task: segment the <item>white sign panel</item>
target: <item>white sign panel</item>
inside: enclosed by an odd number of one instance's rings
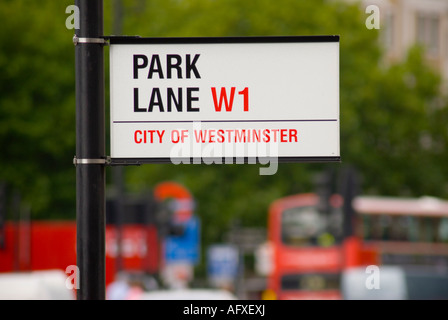
[[[112,38],[110,49],[111,135],[111,161],[198,163],[210,161],[217,163],[239,163],[237,159],[276,158],[280,161],[339,161],[339,36],[312,36],[306,37],[195,38]]]

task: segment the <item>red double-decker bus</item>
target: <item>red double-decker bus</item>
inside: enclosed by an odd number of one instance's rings
[[[335,299],[343,299],[340,284],[342,272],[347,268],[378,263],[374,249],[364,245],[357,236],[344,234],[344,223],[347,223],[342,210],[343,201],[341,197],[337,195],[331,197],[330,202],[332,209],[329,214],[318,210],[319,197],[315,194],[309,193],[289,196],[274,201],[269,208],[268,229],[268,239],[272,252],[272,269],[267,282],[267,289],[265,297],[282,300],[297,299],[316,299],[320,300]]]
[[[76,221],[31,221],[29,222],[7,222],[4,227],[4,235],[3,244],[0,248],[0,273],[38,271],[56,269],[66,272],[67,267],[76,265]],[[159,242],[156,229],[153,225],[128,224],[121,227],[121,239],[122,245],[120,253],[122,262],[120,271],[133,272],[145,272],[150,274],[157,273],[159,269]],[[106,262],[106,284],[112,283],[117,272],[117,228],[112,225],[107,225],[105,234],[106,246],[105,258]]]

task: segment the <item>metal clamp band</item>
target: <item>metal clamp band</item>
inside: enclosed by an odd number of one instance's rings
[[[98,159],[79,159],[75,156],[73,160],[73,163],[75,166],[79,164],[109,164],[110,162],[110,157]]]
[[[73,42],[75,46],[79,43],[91,43],[104,44],[108,44],[107,40],[103,38],[81,38],[76,36],[78,35],[74,35],[73,40]]]

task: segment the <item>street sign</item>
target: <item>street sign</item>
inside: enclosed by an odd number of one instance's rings
[[[201,38],[147,38],[111,37],[110,42],[111,143],[111,161],[117,163],[154,163],[158,162],[187,163],[235,163],[241,158],[250,163],[251,159],[275,158],[279,161],[340,161],[339,138],[339,36],[298,36],[294,37]]]
[[[175,200],[170,203],[170,208],[175,214],[174,218],[176,222],[180,222],[188,220],[192,216],[194,207],[194,201],[191,194],[189,190],[182,185],[176,182],[172,181],[165,181],[160,183],[155,187],[154,191],[154,195],[157,200],[162,202],[167,199],[173,198]]]
[[[183,262],[184,263],[188,263],[195,266],[199,261],[200,249],[200,219],[194,215],[187,220],[182,222],[181,224],[184,228],[184,233],[180,236],[168,236],[165,240],[165,261],[167,264]]]
[[[238,274],[239,258],[238,248],[236,246],[229,244],[216,244],[209,246],[207,252],[207,264],[208,276],[211,282],[218,285],[225,283],[232,283],[236,278]]]

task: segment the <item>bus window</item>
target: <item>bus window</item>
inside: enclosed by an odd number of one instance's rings
[[[392,220],[391,216],[385,215],[380,217],[382,233],[382,239],[385,240],[391,240],[391,230]]]
[[[289,274],[282,276],[281,281],[281,286],[282,290],[305,290],[309,291],[332,290],[338,290],[340,285],[340,273],[305,273],[301,274]]]
[[[406,241],[407,239],[408,222],[406,218],[407,217],[400,216],[396,216],[391,218],[391,240],[396,241]]]
[[[410,217],[407,217],[409,227],[408,230],[408,240],[411,242],[415,242],[419,241],[418,224],[418,218],[409,216]]]
[[[432,223],[433,218],[423,217],[421,217],[419,222],[420,232],[419,241],[424,242],[434,242],[434,238],[433,223]]]
[[[442,218],[439,224],[438,231],[439,242],[448,242],[448,218]]]
[[[383,237],[383,227],[381,221],[381,217],[379,216],[373,216],[369,219],[371,224],[370,229],[371,227],[370,237],[367,239],[370,240],[381,240]]]
[[[284,244],[294,246],[305,246],[313,245],[328,246],[333,244],[335,240],[334,236],[327,232],[327,225],[326,220],[323,215],[317,211],[315,207],[298,207],[285,210],[282,215],[281,220],[282,240]]]
[[[358,225],[360,225],[359,226],[356,231],[357,231],[357,236],[365,240],[367,239],[371,239],[372,237],[372,230],[371,225],[372,227],[371,217],[366,215],[360,217]]]

